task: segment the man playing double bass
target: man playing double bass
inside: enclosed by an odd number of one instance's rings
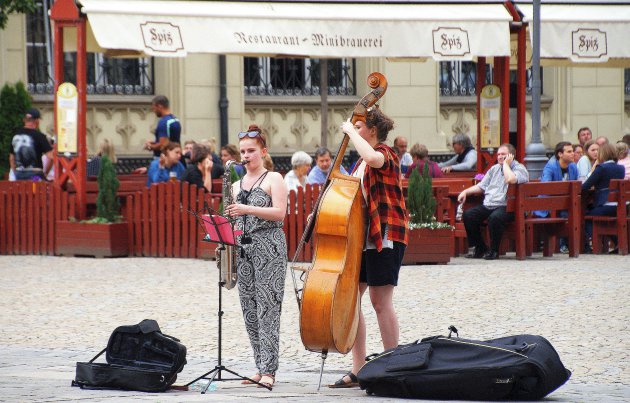
[[[400,163],[394,151],[385,144],[389,131],[394,127],[394,122],[377,108],[370,108],[367,113],[365,123],[360,120],[353,125],[349,120],[340,127],[349,137],[360,156],[351,175],[360,178],[363,197],[367,208],[367,234],[361,261],[361,267],[359,281],[359,290],[361,297],[368,288],[371,302],[376,313],[384,349],[395,348],[399,343],[399,328],[397,316],[393,304],[393,293],[398,281],[398,276],[408,239],[408,220],[400,177]],[[352,351],[353,363],[352,370],[328,387],[335,388],[345,388],[358,386],[356,374],[365,362],[366,350],[366,327],[363,315],[360,311],[358,330]]]

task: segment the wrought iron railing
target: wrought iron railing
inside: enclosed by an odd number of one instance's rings
[[[315,95],[320,95],[320,59],[312,59],[266,58],[245,57],[244,62],[244,90],[246,95],[284,96]],[[330,59],[328,63],[328,95],[356,95],[355,74],[355,59]]]
[[[129,58],[123,59],[107,58],[103,53],[87,53],[87,94],[138,95],[153,95],[153,58]],[[54,88],[52,74],[53,67],[52,60],[53,54],[51,28],[48,16],[48,12],[52,4],[52,0],[37,0],[37,11],[27,16],[26,42],[27,48],[28,80],[27,89],[32,94],[52,94]],[[76,53],[66,52],[64,56],[64,81],[76,83]]]
[[[440,96],[470,96],[475,95],[476,91],[477,74],[476,69],[476,63],[472,62],[466,62],[453,61],[449,62],[440,62],[439,73]],[[526,88],[527,94],[531,94],[532,71],[529,67],[526,74]],[[492,66],[487,64],[486,73],[485,84],[491,83],[492,79]],[[510,82],[516,82],[516,73],[511,71],[510,78]],[[541,81],[542,79],[542,68],[541,70]]]

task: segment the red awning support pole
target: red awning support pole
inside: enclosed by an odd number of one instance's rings
[[[525,122],[526,116],[526,76],[527,72],[526,57],[526,43],[527,25],[523,23],[522,18],[514,5],[511,1],[505,1],[505,6],[515,22],[511,27],[511,32],[515,32],[517,36],[517,67],[516,71],[517,79],[517,144],[515,144],[517,153],[516,158],[519,162],[523,162],[525,157],[526,131],[526,126]]]
[[[81,220],[86,218],[86,188],[87,184],[86,165],[87,150],[86,143],[86,93],[87,89],[86,66],[86,17],[81,15],[77,6],[73,0],[56,0],[50,11],[50,18],[54,25],[53,51],[54,57],[54,113],[55,129],[57,125],[57,109],[58,105],[57,92],[59,85],[63,83],[64,79],[63,65],[64,61],[63,42],[63,29],[69,27],[77,28],[77,61],[76,70],[78,98],[77,134],[78,141],[76,157],[67,157],[58,155],[56,145],[54,154],[55,174],[55,185],[64,186],[68,180],[72,180],[77,193],[76,204],[77,219]]]
[[[485,164],[483,163],[483,159],[481,145],[481,137],[480,114],[480,99],[482,89],[485,84],[486,72],[486,57],[479,57],[477,63],[476,75],[477,79],[476,82],[476,94],[477,106],[476,110],[477,124],[477,146],[476,148],[478,153],[477,164],[477,172],[485,172]]]

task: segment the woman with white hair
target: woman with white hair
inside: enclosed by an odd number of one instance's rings
[[[298,151],[293,154],[291,158],[292,170],[285,175],[284,180],[290,193],[291,190],[297,191],[299,187],[305,187],[307,182],[307,175],[312,163],[312,157],[303,151]]]

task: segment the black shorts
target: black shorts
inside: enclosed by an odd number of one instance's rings
[[[375,249],[368,249],[363,251],[361,264],[360,277],[360,282],[365,283],[369,286],[397,285],[399,273],[406,246],[402,243],[397,242],[393,242],[393,249],[387,248],[383,248],[380,253]]]

